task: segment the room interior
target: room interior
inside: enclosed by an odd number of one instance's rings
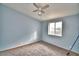
[[[24,56],[29,55],[33,56],[33,55],[37,56],[41,55],[41,56],[45,55],[43,56],[52,56],[56,55],[54,56],[63,55],[61,56],[66,55],[72,55],[70,56],[74,55],[79,56],[79,4],[77,3],[2,3],[4,4],[0,4],[0,55],[13,55],[17,56],[24,55]],[[37,51],[34,50],[39,50],[39,52]],[[23,48],[24,50],[24,51],[22,50]],[[60,54],[57,53],[59,52]]]

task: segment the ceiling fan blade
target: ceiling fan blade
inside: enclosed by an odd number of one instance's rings
[[[32,4],[37,8],[39,8],[39,6],[35,3]]]
[[[44,9],[45,9],[49,7],[49,5],[45,5],[45,6],[41,8]]]
[[[33,10],[33,12],[37,12],[39,10],[37,9],[35,10]]]
[[[46,13],[42,10],[41,11],[42,13]]]

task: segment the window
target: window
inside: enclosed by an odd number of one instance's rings
[[[62,21],[58,21],[60,22],[53,22],[48,24],[48,35],[53,35],[58,36],[62,36]]]

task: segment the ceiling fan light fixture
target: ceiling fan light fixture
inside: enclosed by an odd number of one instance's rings
[[[40,10],[38,13],[39,16],[42,16],[42,12]]]
[[[47,4],[45,6],[41,6],[41,4],[38,5],[38,3],[33,3],[33,5],[38,9],[34,10],[33,11],[33,12],[37,12],[39,16],[43,16],[41,15],[45,13],[44,9],[46,9],[50,6]]]

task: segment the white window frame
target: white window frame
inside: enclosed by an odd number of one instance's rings
[[[56,22],[52,22],[48,24],[48,35],[53,35],[58,36],[62,36],[62,21],[58,21]],[[57,25],[58,24],[60,25]]]

